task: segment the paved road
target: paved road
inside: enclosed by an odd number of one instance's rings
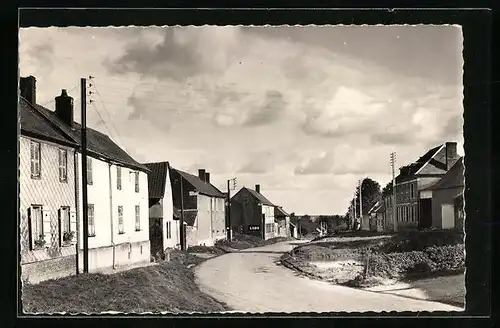
[[[277,260],[281,254],[294,248],[293,242],[286,242],[224,255],[204,262],[196,270],[197,282],[202,291],[221,301],[225,302],[236,311],[257,313],[261,312],[330,312],[401,311],[461,311],[463,309],[440,303],[413,299],[339,286],[320,281],[298,276],[290,269],[277,265]]]

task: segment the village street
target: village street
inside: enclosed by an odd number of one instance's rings
[[[293,271],[277,264],[277,260],[283,253],[292,249],[297,241],[279,243],[267,246],[249,249],[234,253],[227,254],[204,262],[196,269],[196,280],[201,290],[220,301],[225,302],[237,312],[322,312],[409,311],[461,311],[460,308],[440,303],[414,299],[345,287],[297,276]]]

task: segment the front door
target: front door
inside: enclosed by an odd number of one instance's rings
[[[150,239],[150,246],[151,256],[155,256],[163,251],[163,225],[162,223],[163,219],[161,218],[150,218],[150,227],[149,231]]]
[[[430,198],[426,199],[420,199],[419,223],[419,228],[422,229],[430,228],[432,225],[432,200],[433,199]]]

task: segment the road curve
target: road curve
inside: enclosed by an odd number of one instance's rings
[[[294,242],[285,242],[262,247],[249,249],[234,253],[227,254],[208,260],[197,267],[195,271],[197,283],[202,291],[227,304],[237,312],[249,312],[253,313],[274,312],[290,313],[295,312],[360,312],[373,311],[377,312],[388,311],[463,311],[463,309],[442,303],[411,299],[398,296],[366,291],[332,284],[298,276],[291,270],[277,264],[279,256],[294,247]]]

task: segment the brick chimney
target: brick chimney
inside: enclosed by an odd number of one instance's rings
[[[255,186],[255,191],[260,194],[260,186],[261,185],[257,184]]]
[[[58,117],[69,126],[73,128],[74,116],[74,107],[73,98],[68,95],[66,89],[62,89],[61,95],[56,97],[55,98],[55,112]]]
[[[205,182],[210,183],[210,174],[211,173],[207,172],[205,174]]]
[[[204,181],[205,181],[206,177],[205,169],[199,169],[198,171],[198,175],[201,180]]]
[[[33,76],[30,76],[26,77],[21,77],[20,80],[20,95],[32,104],[36,104],[36,78]]]
[[[457,149],[457,142],[446,142],[445,146],[446,150],[446,169],[448,170],[451,168],[458,158]]]

